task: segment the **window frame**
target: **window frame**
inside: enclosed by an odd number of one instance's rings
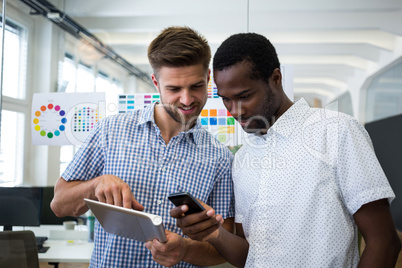
[[[15,165],[20,166],[17,174],[21,174],[20,178],[16,178],[14,182],[6,183],[6,185],[13,186],[23,184],[27,182],[27,177],[29,173],[26,167],[29,162],[30,147],[27,141],[30,136],[30,126],[31,106],[30,102],[32,94],[32,89],[28,87],[30,76],[30,62],[32,57],[31,36],[30,34],[33,30],[33,22],[31,19],[12,7],[13,6],[7,6],[6,22],[10,28],[14,25],[20,28],[20,40],[22,43],[20,49],[20,55],[19,70],[20,76],[19,78],[22,84],[19,90],[23,91],[22,96],[15,98],[2,95],[2,112],[5,110],[13,112],[22,113],[24,118],[23,128],[24,128],[20,143],[18,146],[22,146],[22,156],[16,158],[21,161]],[[4,42],[8,42],[6,38]],[[21,54],[25,52],[25,56]],[[0,181],[0,185],[4,182]]]

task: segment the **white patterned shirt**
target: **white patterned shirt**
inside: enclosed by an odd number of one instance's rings
[[[109,117],[100,122],[77,153],[62,176],[66,181],[77,180],[89,180],[104,174],[112,174],[124,180],[130,187],[137,201],[145,207],[144,212],[155,214],[162,216],[164,227],[168,230],[182,235],[182,231],[176,226],[176,220],[169,215],[170,211],[174,206],[167,198],[168,194],[180,191],[187,191],[211,206],[225,218],[234,217],[234,210],[233,189],[231,177],[231,167],[233,156],[231,152],[202,128],[199,122],[189,132],[181,132],[166,145],[154,120],[154,105],[150,105],[146,109]],[[152,256],[149,250],[145,248],[144,243],[114,235],[105,232],[97,220],[96,222],[94,239],[95,243],[91,260],[90,267],[162,267],[152,260]],[[197,267],[184,262],[182,262],[173,267]]]
[[[362,126],[353,118],[344,114],[327,110],[310,108],[303,98],[289,108],[275,123],[264,136],[252,135],[246,144],[236,153],[233,168],[233,177],[235,192],[236,222],[242,223],[245,235],[250,247],[245,267],[357,267],[359,260],[357,234],[357,229],[352,216],[363,204],[385,198],[391,202],[395,196],[374,153],[370,138]]]

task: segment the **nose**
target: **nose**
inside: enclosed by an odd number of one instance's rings
[[[237,101],[232,101],[227,107],[228,110],[233,117],[237,119],[237,118],[241,117],[244,113],[244,109],[243,109],[240,101],[236,102]]]
[[[190,106],[193,103],[194,99],[194,98],[191,93],[190,90],[186,89],[184,89],[181,94],[180,98],[180,102],[184,105],[186,106]]]

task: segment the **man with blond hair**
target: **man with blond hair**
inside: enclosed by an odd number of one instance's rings
[[[180,191],[187,191],[211,206],[226,219],[225,226],[228,231],[232,231],[234,211],[231,172],[232,155],[227,149],[202,128],[197,119],[207,100],[207,87],[210,76],[209,64],[211,56],[210,48],[204,37],[188,27],[169,27],[161,32],[151,43],[148,50],[148,58],[153,69],[152,80],[162,100],[141,110],[109,117],[100,122],[77,153],[55,186],[55,196],[51,206],[57,216],[73,215],[78,216],[88,211],[83,199],[87,198],[116,205],[135,209],[162,216],[168,241],[162,244],[157,241],[150,241],[146,244],[122,237],[106,233],[97,221],[95,226],[94,249],[89,267],[158,267],[162,266],[189,267],[208,266],[225,262],[210,244],[183,237],[181,230],[177,227],[175,219],[169,216],[169,212],[174,206],[167,199],[168,194]]]

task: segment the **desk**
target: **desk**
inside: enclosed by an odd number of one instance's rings
[[[74,243],[69,243],[64,240],[52,240],[48,239],[50,240],[45,241],[44,246],[49,248],[46,253],[38,253],[40,263],[41,262],[48,262],[57,263],[61,262],[76,263],[89,263],[92,252],[95,243],[84,241],[74,241]]]
[[[88,242],[86,239],[88,235],[87,231],[69,231],[75,233],[75,234],[68,236],[68,239],[61,237],[65,231],[63,225],[42,225],[39,227],[15,227],[12,229],[16,231],[21,230],[32,230],[36,236],[44,236],[48,237],[43,246],[50,248],[44,253],[38,253],[39,262],[45,262],[58,263],[62,262],[67,263],[89,263],[94,246],[94,242]]]

